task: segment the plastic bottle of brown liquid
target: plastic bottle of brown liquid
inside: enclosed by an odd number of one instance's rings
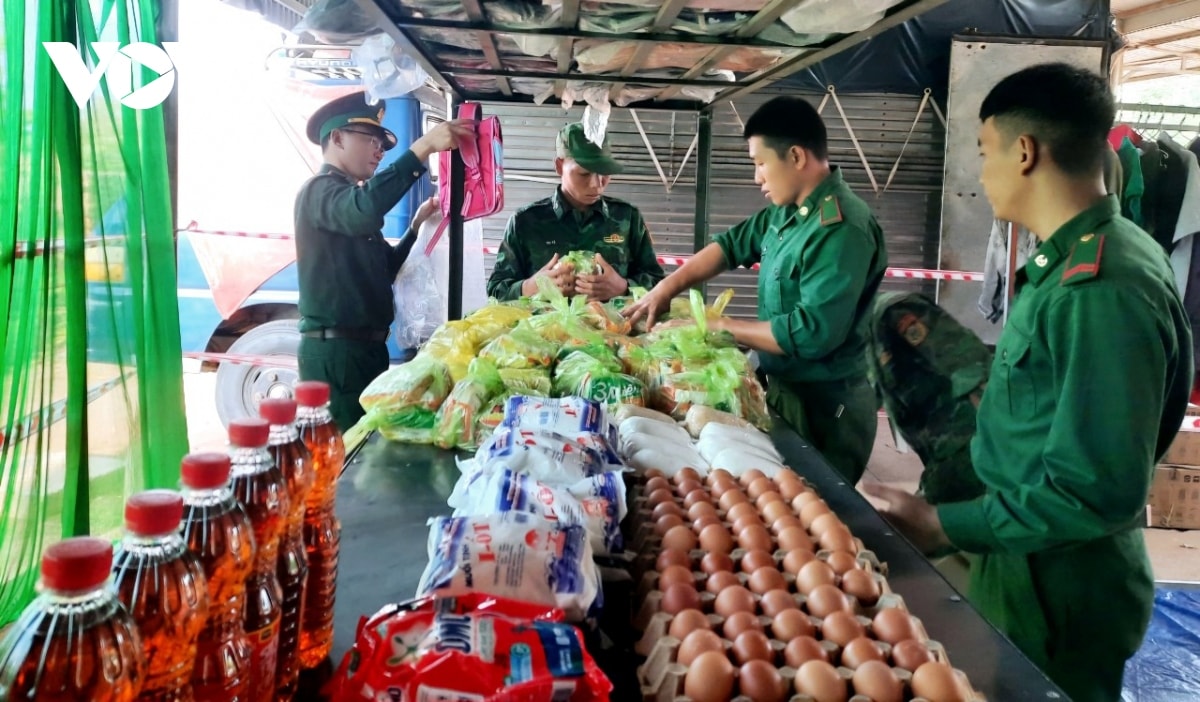
[[[308,558],[309,571],[300,642],[300,659],[304,669],[316,668],[329,656],[333,641],[333,624],[340,539],[340,525],[335,512],[336,488],[346,454],[342,438],[329,410],[330,388],[324,382],[306,381],[295,385],[295,395],[298,405],[297,425],[302,439],[311,453],[315,472],[315,482],[306,502],[304,520],[304,537]]]
[[[287,484],[267,448],[269,439],[269,423],[257,417],[231,420],[229,427],[234,495],[250,518],[257,546],[252,573],[246,581],[247,594],[244,624],[251,648],[251,681],[249,695],[250,702],[274,702],[280,625],[282,612],[282,592],[277,575],[277,569],[280,540],[284,533],[288,511]]]
[[[119,599],[132,616],[138,628],[146,663],[145,680],[138,700],[146,702],[191,702],[194,698],[191,680],[197,653],[197,641],[208,614],[207,582],[199,558],[188,550],[179,531],[184,505],[181,494],[166,490],[154,490],[132,495],[125,505],[126,535],[115,554],[113,568],[114,585]]]
[[[68,538],[47,548],[42,557],[40,595],[27,607],[0,643],[0,699],[27,702],[133,702],[140,691],[145,667],[137,626],[108,584],[112,564],[113,548],[107,540],[89,537]]]
[[[256,547],[249,517],[235,499],[230,481],[231,459],[226,453],[196,453],[184,457],[181,467],[181,478],[184,503],[183,536],[189,551],[199,557],[207,582],[209,612],[198,640],[195,664],[192,675],[193,694],[196,702],[247,702],[250,679],[250,648],[243,625],[247,579],[252,571]]]
[[[277,572],[283,594],[276,684],[277,698],[280,702],[291,700],[297,692],[300,672],[299,655],[299,639],[305,589],[308,575],[307,557],[303,536],[305,501],[314,481],[314,474],[311,455],[295,426],[297,407],[295,400],[288,398],[270,398],[262,401],[259,407],[260,415],[271,425],[268,449],[287,484],[289,506],[284,535],[280,545]]]

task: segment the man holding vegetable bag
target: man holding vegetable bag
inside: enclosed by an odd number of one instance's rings
[[[864,471],[876,436],[878,400],[867,379],[866,344],[868,310],[888,264],[883,234],[868,206],[845,185],[840,169],[829,165],[826,127],[814,108],[803,99],[781,96],[762,105],[746,123],[744,133],[755,168],[755,180],[770,203],[766,209],[722,234],[622,314],[635,321],[645,316],[650,326],[667,309],[673,297],[732,268],[760,264],[758,291],[758,322],[723,319],[709,321],[709,328],[730,332],[740,344],[757,350],[768,379],[767,402],[852,483],[857,483]]]
[[[631,286],[651,288],[666,275],[657,261],[648,229],[638,209],[625,201],[603,195],[611,176],[623,170],[611,154],[607,138],[600,146],[588,140],[580,123],[565,125],[557,137],[555,166],[562,182],[553,195],[523,207],[510,218],[487,287],[488,295],[503,301],[536,294],[536,275],[546,274],[565,296],[580,294],[604,302],[627,293]]]

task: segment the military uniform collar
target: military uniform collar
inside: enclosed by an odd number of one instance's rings
[[[551,203],[556,216],[561,219],[575,210],[566,199],[561,190],[561,186],[557,186],[551,198]],[[594,207],[587,211],[586,216],[598,210],[606,219],[610,217],[607,199],[602,196],[598,203],[598,207]]]
[[[336,175],[350,182],[354,182],[354,179],[349,176],[348,174],[329,163],[323,163],[319,171],[318,175]]]
[[[1120,214],[1120,204],[1115,195],[1109,195],[1096,204],[1080,213],[1060,227],[1051,237],[1041,244],[1025,265],[1024,270],[1029,282],[1036,286],[1047,277],[1050,271],[1055,270],[1059,262],[1070,254],[1074,246],[1084,236],[1094,233],[1099,226]]]
[[[829,175],[819,183],[809,196],[798,206],[792,206],[794,216],[802,220],[821,210],[821,203],[833,200],[835,192],[844,184],[842,173],[839,166],[832,166]]]

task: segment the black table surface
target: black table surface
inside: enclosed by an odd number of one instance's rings
[[[371,615],[385,604],[412,598],[426,563],[427,521],[434,516],[451,513],[446,501],[459,475],[454,453],[429,447],[386,442],[374,437],[348,466],[339,483],[337,510],[342,526],[333,662],[335,667],[353,643],[360,617]],[[975,689],[992,702],[1068,699],[1010,641],[988,623],[906,539],[895,532],[870,504],[829,466],[822,456],[792,430],[778,422],[770,436],[790,467],[807,479],[857,537],[887,565],[888,583],[922,622],[931,638],[944,644],[952,664],[966,673]]]

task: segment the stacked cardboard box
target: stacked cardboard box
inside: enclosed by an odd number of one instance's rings
[[[1200,431],[1185,431],[1180,431],[1156,470],[1150,491],[1147,514],[1148,526],[1154,527],[1180,529],[1200,529]],[[1192,405],[1188,407],[1188,417],[1200,418],[1200,406]]]

